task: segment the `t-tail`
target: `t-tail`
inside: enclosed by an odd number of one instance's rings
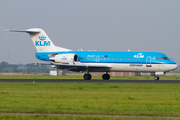
[[[51,52],[66,51],[70,51],[72,50],[60,47],[55,46],[48,36],[47,35],[44,30],[43,30],[39,28],[30,28],[32,29],[23,30],[25,31],[17,30],[8,30],[6,31],[17,32],[24,32],[29,33],[30,36],[37,51],[38,52]]]

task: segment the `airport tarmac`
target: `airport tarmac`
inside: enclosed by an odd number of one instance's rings
[[[70,79],[59,79],[61,80],[57,79],[0,79],[0,82],[75,82],[79,83],[83,82],[92,83],[98,83],[96,82],[101,83],[180,83],[180,80],[86,80],[72,79],[74,80]]]

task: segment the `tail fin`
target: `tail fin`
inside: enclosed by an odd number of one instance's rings
[[[48,36],[47,35],[44,30],[43,30],[39,28],[31,28],[33,29],[28,29],[23,31],[15,30],[8,30],[6,31],[17,32],[24,32],[29,33],[30,36],[32,40],[37,51],[38,52],[51,52],[66,51],[70,51],[72,50],[60,47],[55,46]]]

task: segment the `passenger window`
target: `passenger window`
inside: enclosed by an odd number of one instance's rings
[[[108,58],[105,59],[108,60]]]
[[[129,59],[132,60],[132,59],[133,58]]]
[[[84,58],[83,59],[84,61]]]
[[[158,57],[156,57],[156,60],[158,60]]]
[[[101,59],[102,61],[102,58]]]
[[[117,58],[113,59],[116,60],[116,59]]]
[[[125,59],[126,61],[126,58]]]
[[[105,61],[105,58],[104,59]]]
[[[119,60],[119,58],[116,59]]]
[[[113,58],[112,59],[113,61]]]
[[[140,60],[139,58],[138,60]]]
[[[121,58],[120,59],[121,61]]]
[[[137,58],[136,59],[137,61]]]
[[[109,59],[110,61],[110,58]]]
[[[93,59],[94,61],[94,58]]]
[[[124,59],[125,58],[121,59],[124,60]]]
[[[129,58],[128,59],[129,61]]]

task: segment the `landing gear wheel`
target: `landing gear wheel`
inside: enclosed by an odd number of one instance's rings
[[[157,76],[154,77],[155,80],[159,80],[159,77]]]
[[[84,74],[84,80],[91,80],[91,74]]]
[[[109,80],[110,79],[110,75],[108,74],[103,74],[102,78],[104,79],[102,80]]]

